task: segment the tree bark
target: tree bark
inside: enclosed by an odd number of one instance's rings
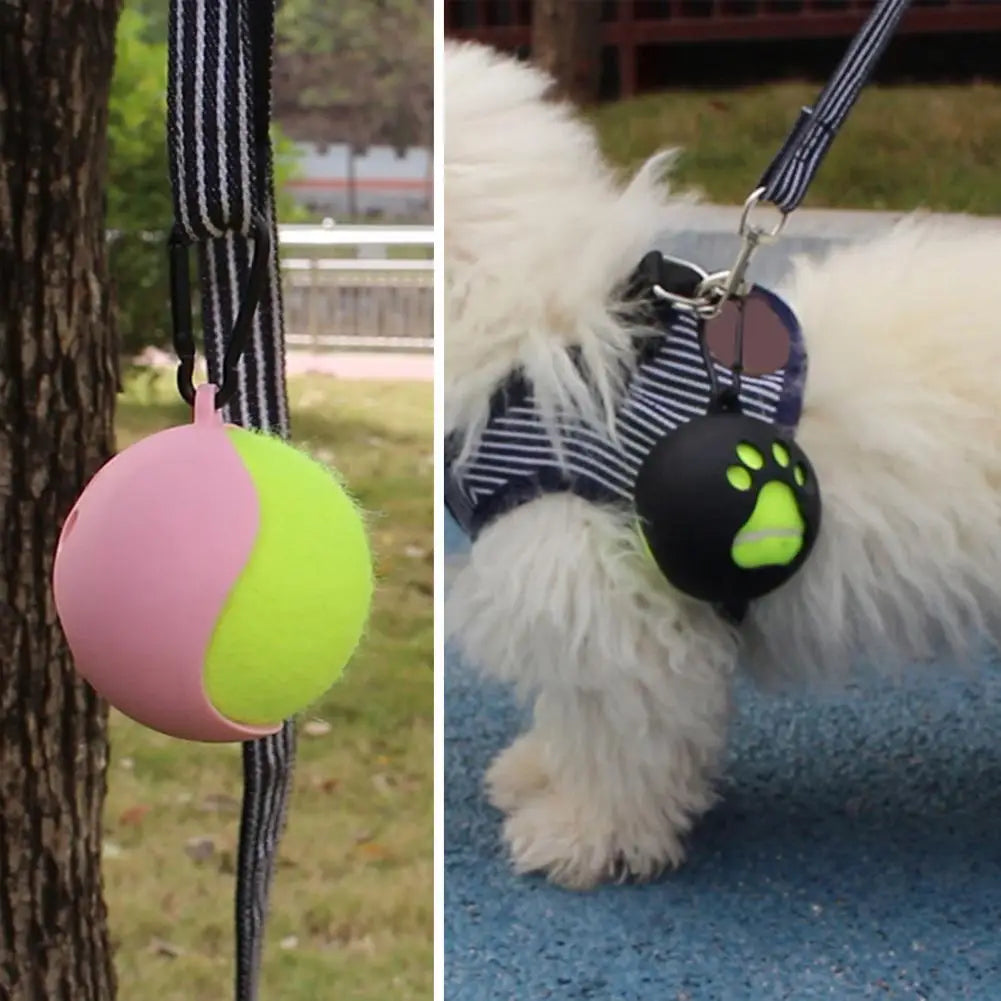
[[[532,57],[534,62],[556,80],[558,95],[579,105],[586,105],[598,100],[601,74],[601,0],[532,0]]]
[[[102,808],[106,784],[107,749],[106,708],[76,675],[57,620],[50,585],[55,545],[62,522],[87,481],[114,451],[113,414],[117,384],[116,355],[105,250],[103,197],[106,169],[107,108],[120,0],[0,0],[0,1001],[112,1001],[115,991],[100,870]]]

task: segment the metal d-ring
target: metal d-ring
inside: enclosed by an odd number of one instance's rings
[[[788,212],[782,212],[778,221],[770,231],[750,224],[750,217],[752,212],[761,201],[766,189],[760,186],[750,194],[744,204],[738,230],[739,236],[744,237],[751,233],[755,233],[759,243],[766,244],[777,240],[784,228],[788,216]]]

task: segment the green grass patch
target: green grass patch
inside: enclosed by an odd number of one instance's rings
[[[296,1001],[333,997],[350,1001],[423,1001],[432,994],[433,924],[433,623],[432,389],[427,384],[350,382],[306,376],[290,382],[295,442],[342,472],[351,490],[369,513],[379,582],[368,637],[342,679],[305,718],[313,735],[303,732],[288,830],[282,844],[264,960],[262,997]],[[195,745],[161,736],[113,714],[112,755],[106,813],[104,874],[122,999],[155,998],[159,1001],[218,1001],[232,993],[234,872],[242,778],[239,745]],[[119,448],[165,427],[190,420],[188,409],[177,398],[172,374],[131,376],[118,408]]]
[[[284,256],[302,259],[314,258],[359,259],[359,247],[333,245],[328,247],[317,248],[307,247],[290,247],[287,251],[283,251]],[[433,258],[433,247],[420,244],[412,244],[402,245],[390,244],[385,246],[385,257],[389,260],[429,260]]]
[[[803,205],[814,207],[903,211],[919,208],[990,215],[1001,212],[1001,85],[983,84],[956,86],[869,87],[864,91],[829,152]],[[675,182],[678,187],[699,190],[708,201],[738,205],[748,196],[794,123],[801,106],[813,103],[821,89],[815,84],[784,83],[729,91],[667,91],[597,108],[594,116],[605,150],[615,163],[632,169],[659,149],[674,146],[684,148]]]

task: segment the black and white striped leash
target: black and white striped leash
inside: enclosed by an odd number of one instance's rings
[[[650,288],[654,296],[680,310],[693,313],[705,320],[718,316],[725,302],[732,299],[740,303],[749,289],[745,276],[757,246],[777,240],[787,218],[801,203],[826,154],[868,80],[910,4],[910,0],[879,0],[851,43],[845,55],[812,107],[802,108],[796,123],[744,205],[738,231],[742,245],[730,269],[707,276],[691,297],[669,291],[658,283]],[[752,211],[762,203],[772,204],[782,215],[770,231],[757,225],[751,219]]]
[[[177,236],[197,248],[202,324],[210,382],[223,385],[227,342],[240,307],[253,256],[255,216],[271,234],[265,278],[245,349],[233,374],[236,389],[223,410],[227,421],[289,437],[290,427],[285,375],[284,337],[270,129],[275,0],[170,0],[168,58],[168,147]],[[241,820],[236,893],[236,1001],[256,1001],[258,980],[270,887],[286,815],[296,749],[294,721],[289,720],[277,734],[243,744],[244,795]]]
[[[851,110],[910,4],[910,0],[880,0],[853,40],[844,57],[813,106],[802,110],[794,127],[759,182],[760,201],[771,203],[787,215],[798,207],[840,128]]]

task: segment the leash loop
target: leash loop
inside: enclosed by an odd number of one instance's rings
[[[252,328],[255,312],[260,301],[268,275],[268,259],[271,247],[270,231],[267,221],[259,211],[253,215],[249,234],[253,240],[253,255],[237,315],[228,339],[222,364],[222,380],[215,395],[215,408],[220,409],[232,400],[238,389],[238,370]],[[177,371],[177,387],[182,398],[190,405],[194,406],[195,392],[193,381],[196,348],[193,333],[189,251],[191,244],[181,227],[175,225],[169,239],[171,305],[173,325],[173,344],[179,360]]]
[[[910,0],[879,0],[853,39],[847,51],[813,106],[804,107],[782,146],[763,174],[757,186],[761,191],[761,200],[772,203],[787,215],[799,206],[834,139],[854,105],[910,4]]]

